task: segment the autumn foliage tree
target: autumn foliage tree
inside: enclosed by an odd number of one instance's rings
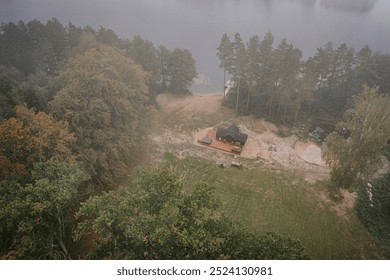
[[[145,83],[146,73],[130,59],[119,50],[108,46],[100,45],[72,58],[61,73],[59,78],[63,86],[50,103],[50,109],[56,119],[67,121],[76,138],[75,150],[79,160],[83,162],[88,172],[98,185],[105,186],[111,184],[117,179],[127,175],[130,169],[137,161],[143,152],[144,133],[148,125],[148,108],[146,104],[148,100],[147,87]]]
[[[9,176],[27,175],[33,164],[37,162],[43,162],[52,159],[63,160],[72,158],[71,148],[75,140],[74,135],[68,131],[68,123],[61,121],[56,121],[49,115],[43,112],[36,113],[33,109],[29,109],[20,105],[15,107],[16,116],[0,122],[0,174],[2,178]]]
[[[2,258],[22,259],[55,258],[68,258],[68,240],[70,232],[68,212],[77,200],[78,187],[81,182],[86,179],[86,175],[74,160],[72,153],[72,146],[75,141],[74,135],[68,131],[68,124],[62,121],[54,121],[53,117],[43,112],[37,112],[20,105],[15,108],[16,116],[0,122],[0,225],[0,254]]]

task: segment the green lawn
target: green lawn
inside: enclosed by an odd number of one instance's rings
[[[383,253],[377,242],[375,242],[357,218],[353,209],[342,218],[331,208],[332,202],[324,203],[319,196],[313,195],[319,191],[324,191],[324,184],[310,185],[298,175],[286,172],[280,172],[261,168],[256,170],[229,168],[220,168],[208,161],[192,157],[180,160],[168,154],[167,159],[182,177],[186,191],[191,191],[191,187],[196,182],[206,182],[215,186],[217,195],[221,198],[222,204],[220,211],[226,216],[235,220],[240,221],[252,231],[262,233],[272,231],[278,233],[285,233],[300,240],[306,248],[306,253],[313,259],[342,259],[381,258]]]

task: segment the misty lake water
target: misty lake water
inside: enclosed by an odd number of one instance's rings
[[[43,22],[55,16],[66,26],[69,21],[80,26],[90,25],[97,29],[101,26],[112,29],[121,37],[131,38],[136,34],[153,42],[156,46],[161,44],[171,48],[188,48],[192,53],[197,63],[198,71],[205,82],[203,86],[195,86],[193,91],[222,91],[223,75],[216,54],[220,39],[225,32],[232,37],[238,31],[246,42],[253,35],[264,36],[269,30],[275,35],[275,47],[283,37],[302,50],[304,57],[312,56],[317,48],[332,40],[335,47],[344,42],[358,50],[366,43],[375,51],[390,53],[390,0],[218,0],[115,0],[111,1],[101,0],[84,1],[74,0],[63,1],[49,0],[0,0],[0,22],[23,20],[27,22],[35,18]]]

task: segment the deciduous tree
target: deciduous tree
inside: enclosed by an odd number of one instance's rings
[[[193,58],[191,53],[186,49],[181,49],[175,48],[171,54],[168,58],[167,63],[167,69],[169,80],[168,79],[170,89],[174,92],[188,92],[189,88],[193,81],[198,75],[195,65],[195,61]]]
[[[116,192],[112,191],[101,196],[92,198],[84,203],[77,215],[81,220],[77,228],[75,236],[76,240],[97,237],[89,257],[100,259],[246,259],[295,259],[304,258],[303,249],[299,242],[290,238],[272,234],[270,235],[256,236],[237,224],[219,216],[216,212],[219,202],[215,196],[213,188],[205,184],[196,185],[191,194],[184,194],[182,185],[179,179],[169,170],[169,166],[164,165],[151,170],[139,170],[135,176],[132,186],[122,188]]]
[[[148,92],[145,82],[146,73],[119,50],[108,46],[98,46],[72,58],[60,75],[62,87],[50,104],[51,111],[56,118],[68,122],[71,130],[77,138],[75,149],[79,160],[82,161],[95,183],[102,186],[113,184],[115,180],[127,175],[129,171],[143,155],[144,135],[149,122],[147,102],[148,98]]]
[[[71,242],[71,225],[72,217],[69,212],[77,201],[77,194],[80,183],[88,178],[86,173],[80,169],[79,165],[72,161],[64,161],[50,160],[45,162],[35,163],[31,173],[33,182],[26,184],[11,178],[0,181],[0,219],[1,224],[0,233],[1,240],[0,251],[4,258],[29,259],[66,259],[70,257],[68,246]]]
[[[37,162],[43,162],[52,159],[64,160],[72,158],[72,146],[75,140],[74,135],[69,132],[67,123],[60,121],[56,122],[50,115],[42,112],[37,113],[32,110],[20,105],[16,107],[16,116],[0,122],[0,144],[1,148],[0,153],[0,175],[4,178],[10,175],[27,175],[33,164]]]
[[[369,179],[378,169],[381,163],[380,157],[386,144],[389,139],[390,131],[390,113],[389,109],[390,103],[390,97],[383,96],[378,92],[378,88],[371,88],[364,85],[362,93],[354,97],[354,104],[353,108],[346,111],[344,115],[344,121],[338,123],[337,126],[339,132],[335,132],[329,135],[326,140],[326,146],[323,153],[326,161],[332,167],[331,178],[333,184],[336,189],[343,188],[349,188],[360,181]]]

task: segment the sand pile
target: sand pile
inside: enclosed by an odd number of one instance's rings
[[[325,164],[322,158],[322,155],[321,148],[313,144],[307,143],[297,142],[296,145],[296,150],[300,158],[309,163],[320,165],[324,166]]]

